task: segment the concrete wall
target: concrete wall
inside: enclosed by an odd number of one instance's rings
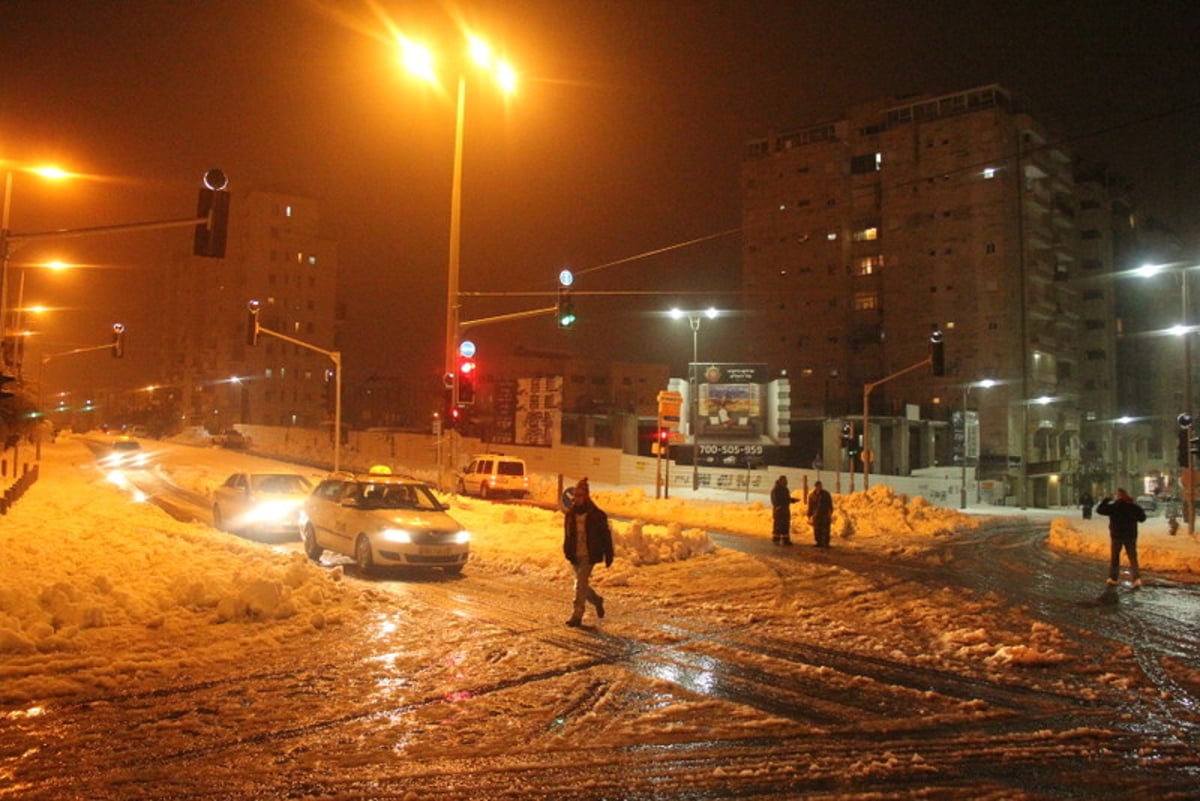
[[[495,451],[524,458],[531,473],[552,480],[560,476],[567,487],[585,475],[594,483],[626,487],[643,486],[652,495],[661,466],[655,457],[631,456],[616,449],[561,446],[551,448],[488,445],[454,434],[454,466],[463,468],[474,454]],[[339,460],[341,469],[363,471],[378,463],[438,483],[439,448],[448,447],[446,438],[414,433],[352,431],[345,434]],[[849,473],[770,467],[760,470],[701,468],[698,475],[701,488],[740,493],[747,499],[764,501],[778,475],[786,474],[793,491],[804,491],[820,478],[830,492],[847,493],[851,486]],[[251,438],[251,449],[257,454],[329,469],[333,466],[332,430],[242,425],[237,428]],[[898,493],[924,497],[932,503],[953,508],[960,504],[962,482],[960,470],[942,470],[914,476],[871,476],[871,486],[888,486]],[[664,492],[673,497],[689,497],[693,487],[693,468],[689,465],[675,465],[664,459],[661,464]],[[967,472],[967,504],[976,505],[977,489],[972,470]],[[854,476],[854,490],[863,490],[862,475]]]

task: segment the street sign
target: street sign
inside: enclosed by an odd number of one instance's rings
[[[658,406],[658,414],[660,421],[660,428],[672,429],[679,428],[682,405],[682,396],[680,392],[658,392],[657,398]]]

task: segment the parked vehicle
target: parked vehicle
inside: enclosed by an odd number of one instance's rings
[[[220,530],[242,533],[252,533],[262,536],[283,536],[293,540],[300,536],[300,510],[314,487],[304,476],[293,473],[252,473],[238,472],[229,476],[224,483],[213,491],[212,517],[214,527]]]
[[[474,457],[459,477],[458,488],[460,494],[469,495],[476,495],[482,498],[500,497],[505,496],[519,498],[523,498],[529,495],[529,481],[524,460],[519,458],[500,454],[485,454]]]
[[[326,550],[353,558],[359,569],[365,573],[388,566],[437,567],[448,573],[460,573],[468,560],[470,534],[447,511],[426,483],[412,478],[393,475],[385,468],[374,468],[366,474],[336,473],[320,482],[304,504],[301,519],[302,538],[307,555],[316,562]]]
[[[250,443],[250,439],[239,431],[235,429],[227,429],[211,437],[211,443],[214,445],[231,449],[243,450],[249,447]]]

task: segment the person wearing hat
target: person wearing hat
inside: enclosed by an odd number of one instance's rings
[[[779,475],[770,493],[770,500],[772,505],[773,521],[772,535],[774,545],[788,546],[792,545],[790,537],[791,515],[790,506],[799,500],[792,497],[787,482],[787,475]]]
[[[563,551],[566,558],[572,565],[575,573],[575,589],[573,614],[566,622],[567,626],[576,627],[581,625],[587,602],[593,604],[598,619],[605,616],[604,599],[590,587],[590,577],[594,566],[603,561],[606,567],[611,567],[614,551],[611,531],[607,516],[591,499],[587,477],[579,481],[575,487],[571,506],[564,515],[564,532]]]
[[[1120,556],[1122,549],[1127,554],[1134,588],[1141,587],[1137,549],[1138,524],[1146,520],[1146,513],[1123,488],[1117,488],[1115,501],[1111,495],[1106,494],[1096,508],[1097,513],[1108,517],[1111,548],[1110,568],[1107,584],[1113,586],[1118,584]]]

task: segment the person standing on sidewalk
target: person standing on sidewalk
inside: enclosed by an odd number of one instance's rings
[[[1108,585],[1113,586],[1118,585],[1120,556],[1122,549],[1127,553],[1134,588],[1141,587],[1137,549],[1138,524],[1146,520],[1145,512],[1123,488],[1117,488],[1116,499],[1106,493],[1096,509],[1097,514],[1109,517],[1109,528],[1111,547],[1111,553]]]
[[[820,548],[830,548],[830,532],[832,520],[833,508],[832,496],[824,489],[821,481],[816,481],[808,499],[807,516],[813,529],[816,546]]]
[[[564,515],[564,532],[563,551],[567,560],[572,564],[575,576],[575,589],[573,613],[565,624],[572,627],[579,627],[588,602],[593,604],[598,619],[605,617],[604,599],[590,587],[590,577],[594,566],[603,561],[606,567],[611,567],[614,551],[611,531],[607,516],[591,499],[587,477],[580,480],[575,487],[571,506]]]
[[[790,506],[799,500],[792,498],[787,483],[787,475],[779,475],[770,493],[770,498],[772,506],[773,522],[772,532],[774,545],[791,546],[792,544],[790,537],[791,517]]]

